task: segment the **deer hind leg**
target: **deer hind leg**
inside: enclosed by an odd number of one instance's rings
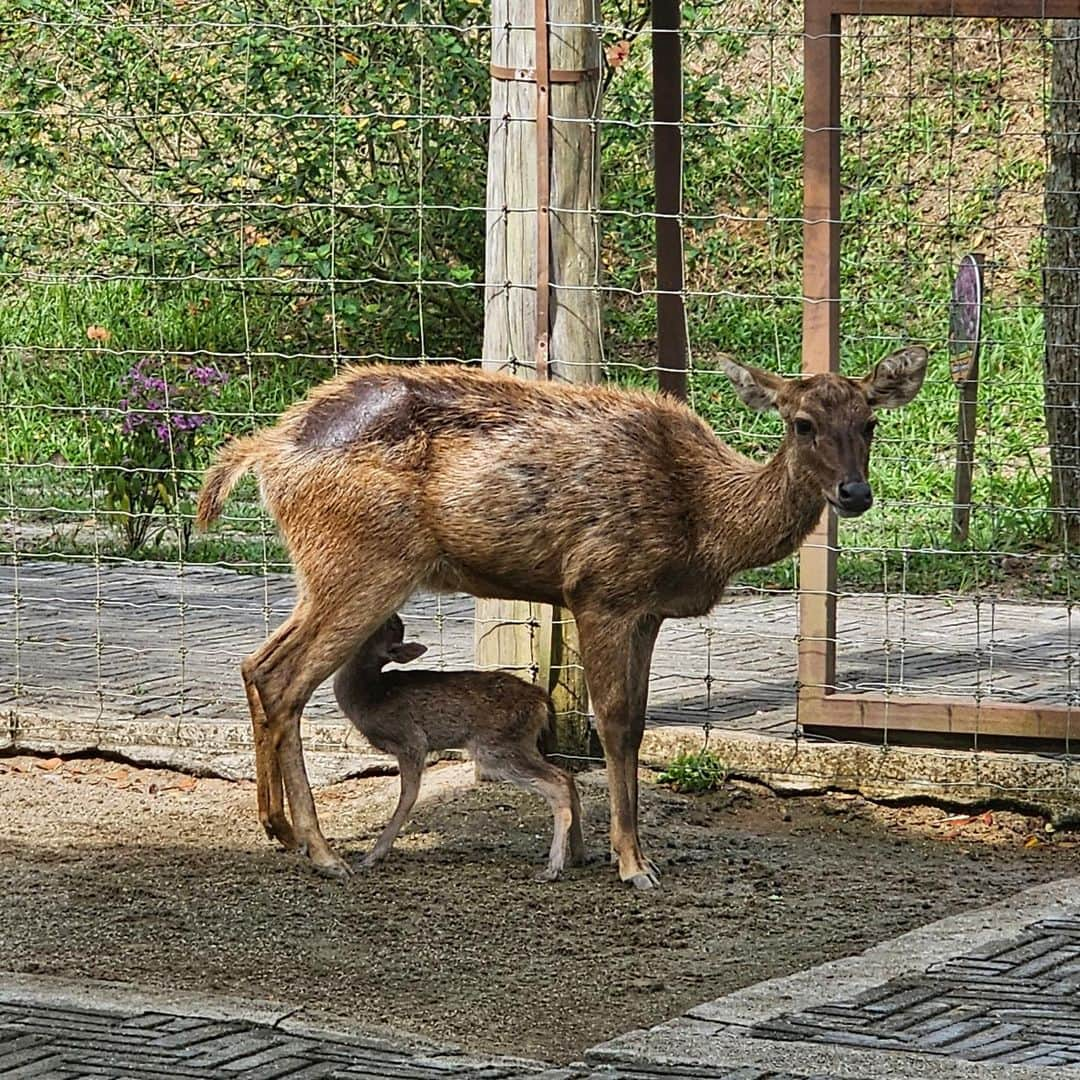
[[[282,778],[279,763],[271,742],[268,724],[255,684],[248,678],[245,668],[244,683],[252,721],[255,753],[258,814],[261,823],[269,839],[278,841],[287,849],[295,849],[296,843],[292,828],[284,810]]]
[[[658,625],[655,620],[617,620],[576,613],[586,677],[607,765],[611,820],[611,849],[618,864],[620,879],[642,889],[659,886],[659,876],[655,867],[643,854],[638,834],[637,807],[637,776],[638,752],[643,732],[649,660]]]
[[[349,873],[348,865],[330,849],[320,829],[304,761],[300,730],[302,711],[314,690],[347,659],[357,642],[368,638],[411,591],[415,579],[402,573],[394,579],[383,565],[377,585],[343,584],[332,597],[322,600],[310,594],[299,601],[289,618],[242,666],[245,684],[253,687],[265,716],[264,754],[272,755],[275,762],[264,767],[268,821],[275,809],[274,770],[280,771],[292,818],[292,834],[296,848],[309,857],[318,873],[341,879]]]
[[[426,747],[415,741],[394,750],[398,759],[400,779],[400,791],[398,803],[393,815],[378,837],[372,849],[362,861],[364,867],[374,866],[388,855],[401,829],[407,820],[414,806],[418,796],[425,764]]]

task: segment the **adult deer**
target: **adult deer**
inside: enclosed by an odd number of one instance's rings
[[[296,570],[300,596],[290,617],[241,667],[254,726],[259,816],[269,836],[306,853],[321,873],[340,878],[350,870],[320,832],[303,758],[299,724],[310,694],[418,588],[565,605],[577,620],[586,678],[608,767],[612,846],[621,879],[644,889],[658,884],[657,872],[642,853],[637,830],[637,758],[644,726],[650,659],[663,619],[704,615],[716,604],[732,573],[781,559],[795,550],[830,504],[842,516],[858,516],[872,505],[867,473],[875,410],[906,405],[923,385],[927,350],[911,346],[884,358],[861,380],[828,373],[792,381],[725,358],[722,364],[742,401],[754,410],[777,409],[787,428],[777,454],[763,466],[729,448],[685,405],[663,396],[611,388],[526,381],[473,369],[365,367],[345,370],[285,413],[276,426],[226,445],[205,478],[196,516],[202,528],[219,516],[232,486],[249,468],[257,472],[265,505],[281,529]],[[282,780],[293,820],[284,815]]]

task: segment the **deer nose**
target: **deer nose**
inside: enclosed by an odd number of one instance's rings
[[[845,481],[838,486],[838,498],[840,506],[845,512],[852,514],[860,514],[866,511],[871,506],[873,499],[871,487],[866,481]]]

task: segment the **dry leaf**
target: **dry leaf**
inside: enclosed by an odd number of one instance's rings
[[[110,773],[106,774],[105,779],[116,782],[121,782],[127,780],[129,774],[129,770],[121,767]]]
[[[193,790],[197,784],[197,778],[190,776],[184,776],[179,779],[175,785],[179,790],[187,792]]]
[[[63,763],[62,759],[58,757],[54,757],[49,759],[41,761],[37,763],[39,769],[50,772],[59,768]]]
[[[1023,845],[1025,849],[1036,848],[1046,846],[1042,840],[1037,836],[1031,834],[1025,841]]]

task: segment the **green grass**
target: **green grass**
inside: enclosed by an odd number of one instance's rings
[[[728,766],[715,752],[706,748],[699,751],[685,752],[677,755],[657,777],[657,783],[671,787],[675,791],[686,794],[702,794],[719,789],[728,777]]]
[[[875,24],[866,48],[846,45],[843,176],[842,369],[859,375],[884,353],[910,341],[925,342],[933,355],[924,392],[910,407],[881,418],[870,470],[877,504],[865,518],[841,524],[840,587],[935,592],[992,588],[1034,595],[1068,593],[1070,568],[1049,540],[1047,441],[1042,406],[1041,242],[1035,228],[994,245],[996,228],[1037,222],[1043,163],[1041,142],[1001,136],[1031,130],[1031,117],[1013,116],[1016,92],[1001,93],[999,72],[1014,69],[1035,87],[1042,60],[1037,42],[1005,36],[1008,57],[952,63],[953,23],[926,21],[913,59],[903,30]],[[230,375],[208,434],[208,445],[271,419],[332,371],[333,335],[302,297],[255,293],[193,281],[87,280],[68,284],[17,283],[0,307],[0,498],[22,529],[21,551],[119,553],[110,537],[86,523],[101,506],[92,466],[95,432],[114,419],[123,374],[139,356],[176,353],[214,362]],[[748,413],[708,362],[718,350],[792,375],[800,365],[802,91],[797,68],[780,58],[768,84],[753,75],[753,41],[727,28],[711,36],[687,36],[686,116],[721,124],[687,128],[685,149],[687,313],[693,354],[692,403],[722,437],[759,461],[775,451],[781,428],[776,417]],[[614,124],[602,129],[605,206],[628,212],[602,218],[604,279],[612,288],[606,308],[608,377],[623,384],[651,384],[655,325],[651,212],[654,200],[646,126]],[[957,397],[947,366],[948,295],[958,256],[983,246],[996,258],[985,321],[971,537],[955,550],[950,531]],[[226,524],[194,542],[184,558],[256,567],[284,561],[248,486],[230,504]],[[604,116],[646,122],[650,102],[647,50],[638,44],[608,90]],[[792,588],[797,564],[790,560],[741,578],[750,587]],[[176,557],[176,531],[166,528],[158,544],[139,557]],[[797,29],[798,4],[770,8],[770,16]],[[112,337],[99,348],[86,339],[87,325],[105,326]],[[686,16],[696,27],[724,15],[697,9]],[[964,38],[976,43],[985,26],[964,22]],[[95,265],[68,250],[64,266]]]

